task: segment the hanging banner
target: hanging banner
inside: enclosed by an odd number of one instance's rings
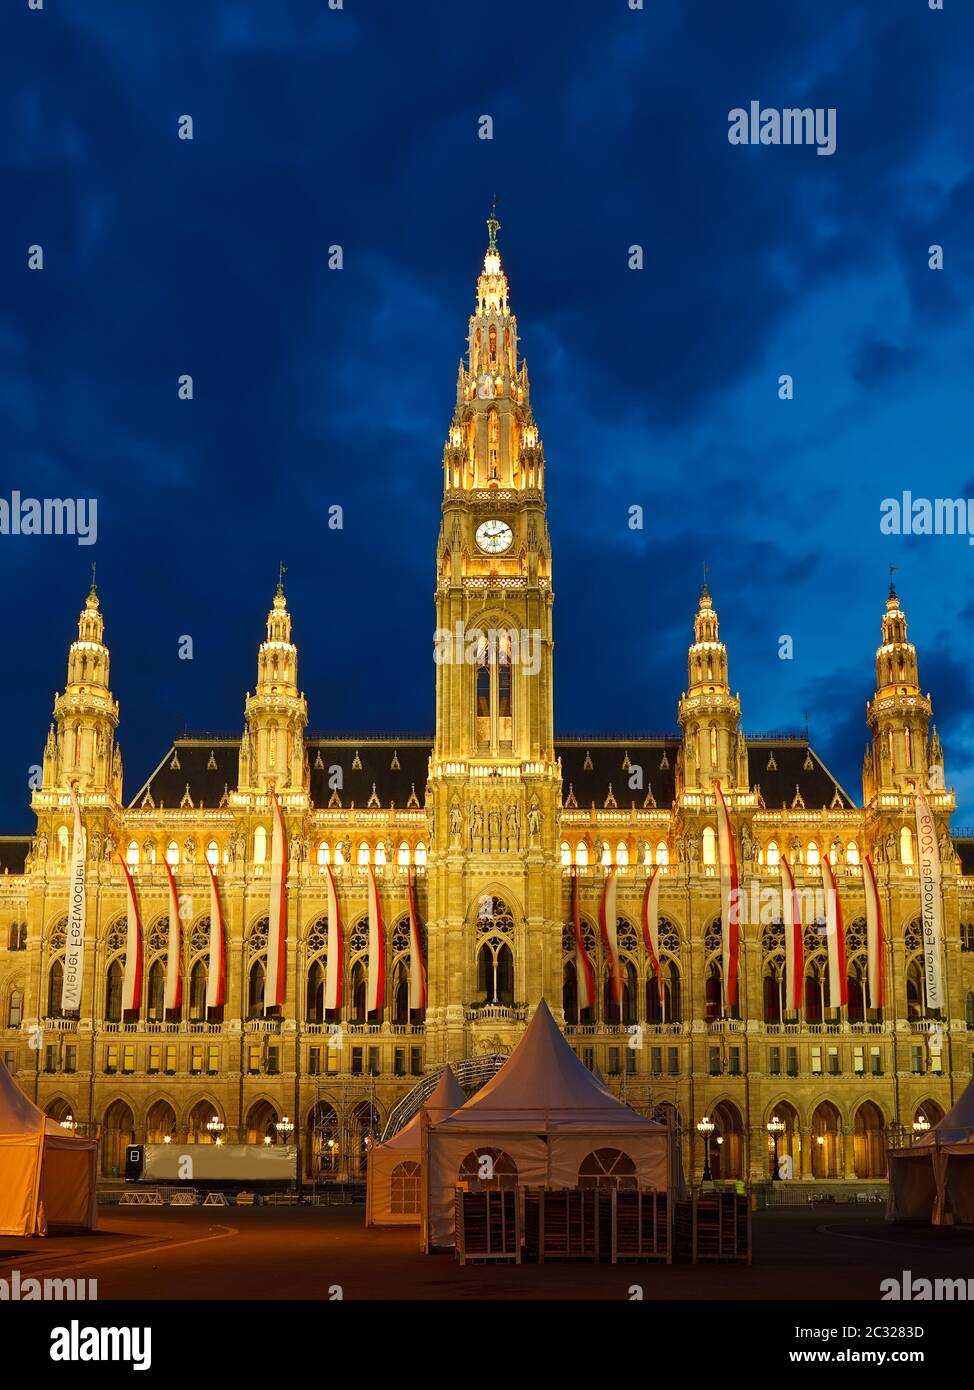
[[[715,782],[718,828],[722,945],[722,969],[725,1011],[736,1006],[738,998],[738,975],[740,895],[733,828],[719,783]]]
[[[178,894],[174,877],[168,860],[164,855],[163,860],[168,879],[168,927],[167,960],[165,980],[164,1009],[167,1013],[181,1010],[182,1000],[182,965],[181,924]]]
[[[822,858],[821,869],[825,902],[825,913],[829,979],[829,1007],[835,1009],[845,1006],[848,1000],[848,989],[846,969],[843,916],[841,902],[833,869],[826,853]]]
[[[869,1007],[876,1011],[884,1006],[884,936],[882,910],[878,886],[871,857],[866,855],[863,876],[867,931],[867,968],[869,992]]]
[[[73,830],[71,870],[68,901],[68,916],[61,1002],[61,1009],[65,1012],[80,1010],[84,961],[86,914],[86,850],[80,808],[75,787],[73,783],[70,790],[74,821]]]
[[[134,883],[122,854],[118,851],[118,858],[121,863],[127,886],[127,929],[125,963],[122,991],[122,1012],[138,1012],[141,1004],[142,980],[142,940],[141,925]]]
[[[645,890],[642,917],[644,944],[657,982],[659,1001],[662,1006],[664,996],[662,975],[659,957],[659,900],[660,884],[659,865],[655,865]]]
[[[380,901],[373,868],[369,864],[368,907],[369,947],[366,1008],[368,1013],[373,1013],[382,1009],[384,1003],[385,981],[385,965],[384,932]]]
[[[924,971],[927,1007],[937,1009],[947,1007],[943,986],[942,961],[942,940],[943,936],[941,880],[941,865],[935,820],[922,791],[917,793],[915,806],[917,833],[918,865],[924,959]]]
[[[579,1011],[592,1008],[595,1001],[595,991],[594,970],[586,946],[582,930],[578,890],[578,881],[576,871],[572,871],[571,899],[572,923],[576,954],[576,971]]]
[[[210,910],[206,1004],[207,1010],[222,1007],[225,1003],[226,970],[225,941],[225,932],[217,880],[213,867],[208,858],[206,860],[210,878]]]
[[[265,976],[264,999],[264,1013],[273,1008],[283,1008],[285,998],[287,906],[286,893],[287,839],[283,815],[275,792],[272,787],[269,792],[273,817],[267,962]]]
[[[411,1010],[418,1009],[425,1009],[427,1001],[427,974],[424,960],[420,927],[416,906],[413,877],[411,871],[408,878],[408,893],[410,937],[409,1006]]]
[[[611,997],[614,1003],[621,1004],[622,996],[621,973],[617,940],[617,891],[616,872],[614,868],[610,868],[606,876],[600,909],[600,926],[603,945],[609,970]]]
[[[782,854],[779,863],[779,871],[782,889],[782,917],[785,941],[785,1010],[798,1012],[803,1006],[803,978],[804,972],[803,949],[803,928],[800,903],[792,871],[786,855]]]
[[[330,863],[327,867],[327,948],[324,1005],[325,1010],[341,1010],[343,1003],[343,931],[338,897]]]

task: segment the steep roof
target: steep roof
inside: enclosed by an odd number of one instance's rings
[[[918,1148],[926,1146],[956,1144],[961,1143],[974,1145],[974,1079],[973,1077],[952,1108],[914,1147]]]
[[[439,1081],[427,1101],[400,1130],[381,1146],[386,1149],[413,1151],[418,1152],[420,1147],[420,1129],[421,1117],[424,1111],[429,1115],[430,1121],[434,1123],[445,1118],[466,1103],[466,1097],[448,1063],[440,1075]]]
[[[463,1107],[435,1126],[439,1132],[491,1130],[545,1132],[574,1129],[658,1131],[664,1127],[644,1118],[614,1098],[577,1057],[556,1024],[546,1002],[542,999],[519,1043],[505,1065]]]

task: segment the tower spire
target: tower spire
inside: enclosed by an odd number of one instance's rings
[[[501,229],[501,224],[496,215],[497,196],[494,193],[491,212],[486,221],[489,235],[489,250],[493,251],[497,251],[497,232]]]

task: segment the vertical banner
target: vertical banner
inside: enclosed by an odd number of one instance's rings
[[[659,911],[658,907],[660,886],[659,865],[655,865],[647,885],[644,895],[642,919],[644,944],[657,981],[659,1001],[662,1006],[664,996],[662,975],[659,957]]]
[[[225,932],[217,880],[212,864],[206,859],[210,880],[210,914],[206,1006],[208,1010],[221,1007],[225,1004],[226,964]]]
[[[411,870],[408,877],[408,894],[410,939],[409,1006],[411,1010],[425,1009],[427,1002],[427,973],[423,953],[420,925],[416,908],[413,877]]]
[[[573,868],[571,890],[571,904],[573,932],[576,951],[576,971],[579,1011],[592,1008],[595,1002],[595,991],[594,970],[586,947],[581,924],[577,874]]]
[[[617,893],[616,872],[614,868],[610,868],[606,876],[600,909],[600,929],[610,977],[611,999],[617,1004],[621,1005],[622,995],[622,984],[617,939]]]
[[[929,1008],[945,1008],[946,1004],[943,986],[942,963],[942,935],[941,863],[935,821],[923,792],[919,791],[915,798],[922,933],[923,938],[926,1003]]]
[[[733,830],[725,801],[719,783],[715,782],[718,827],[722,944],[722,968],[725,1010],[736,1006],[738,999],[739,917],[740,910],[738,874]]]
[[[86,914],[86,849],[80,809],[77,797],[76,787],[73,783],[70,790],[73,813],[73,830],[71,872],[69,885],[68,914],[61,1008],[66,1012],[80,1009],[84,961]]]
[[[139,1012],[141,1002],[143,964],[142,959],[142,932],[134,883],[122,854],[118,851],[118,859],[121,864],[127,887],[127,929],[125,963],[122,991],[122,1012]]]
[[[327,870],[327,946],[324,1006],[325,1010],[341,1010],[343,1003],[343,933],[339,901],[330,863]]]
[[[373,867],[369,864],[368,903],[369,949],[366,1008],[368,1013],[376,1012],[383,1007],[385,987],[385,965],[384,932],[380,902]]]
[[[165,981],[164,1008],[166,1012],[181,1010],[182,1001],[182,937],[178,893],[170,864],[164,855],[163,859],[168,879],[168,926],[167,963]]]
[[[883,921],[880,897],[872,859],[868,854],[865,858],[863,877],[867,930],[867,964],[869,995],[869,1008],[880,1009],[884,1006],[884,942]]]
[[[275,792],[272,787],[269,791],[273,817],[267,962],[265,975],[264,1012],[276,1007],[283,1008],[285,997],[287,907],[286,888],[287,840],[282,811]]]
[[[836,1009],[846,1006],[848,1001],[848,993],[844,938],[844,923],[841,902],[833,869],[827,853],[822,856],[821,869],[825,902],[825,913],[829,979],[829,1008]]]
[[[784,926],[785,948],[785,1010],[798,1012],[803,1006],[803,983],[804,971],[803,948],[803,928],[800,903],[791,867],[786,855],[782,853],[779,864],[779,868],[782,890],[782,918]]]

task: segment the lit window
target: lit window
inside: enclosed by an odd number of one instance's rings
[[[562,866],[571,866],[571,848],[568,842],[561,842],[560,850],[561,854],[561,860]]]
[[[330,860],[330,848],[328,842],[323,841],[319,843],[317,853],[317,862],[319,866],[325,866],[329,864]]]
[[[616,854],[616,865],[625,867],[629,865],[629,852],[627,844],[621,842],[617,845]]]
[[[172,867],[178,866],[179,862],[179,851],[177,842],[173,841],[168,844],[166,852],[166,859],[168,864]]]
[[[127,864],[131,867],[137,867],[139,863],[139,847],[135,841],[131,841],[127,847],[126,856]]]
[[[60,865],[66,865],[68,857],[69,845],[69,836],[67,826],[60,826],[57,831],[57,860]]]
[[[702,836],[702,847],[703,861],[704,865],[713,865],[717,863],[716,844],[716,834],[714,828],[710,826],[706,826],[703,831]]]
[[[849,865],[858,865],[860,862],[859,851],[857,843],[853,841],[847,846],[846,853],[846,860]]]
[[[209,864],[214,868],[218,866],[219,862],[219,852],[217,842],[211,840],[207,846],[206,853],[206,858]]]
[[[398,854],[398,864],[402,867],[408,867],[410,858],[409,847],[408,842],[402,842],[399,847]]]
[[[575,861],[578,866],[587,867],[589,863],[589,856],[588,847],[584,842],[580,842],[577,847]]]
[[[816,842],[809,842],[806,855],[806,863],[810,866],[817,866],[820,862],[819,850]]]
[[[900,834],[900,856],[901,862],[905,865],[912,865],[914,862],[914,842],[912,830],[907,826],[902,826]]]
[[[668,865],[669,861],[668,847],[666,843],[661,841],[657,844],[656,851],[656,863],[659,865]]]
[[[427,863],[427,849],[424,843],[421,842],[417,844],[415,851],[414,862],[417,867],[425,867]]]
[[[343,866],[345,863],[344,853],[341,844],[337,844],[334,853],[334,864],[337,868]]]
[[[770,866],[777,866],[779,863],[779,851],[776,841],[770,841],[767,847],[767,864]]]
[[[604,843],[602,849],[602,855],[601,862],[603,866],[611,866],[611,851],[608,843]]]
[[[360,866],[368,866],[370,858],[368,842],[361,842],[358,849],[358,857],[357,861]]]
[[[258,826],[255,830],[254,835],[254,864],[265,864],[267,856],[267,833],[266,828],[262,826]]]
[[[386,863],[386,853],[384,844],[380,842],[376,845],[374,861],[376,866],[385,865]]]

